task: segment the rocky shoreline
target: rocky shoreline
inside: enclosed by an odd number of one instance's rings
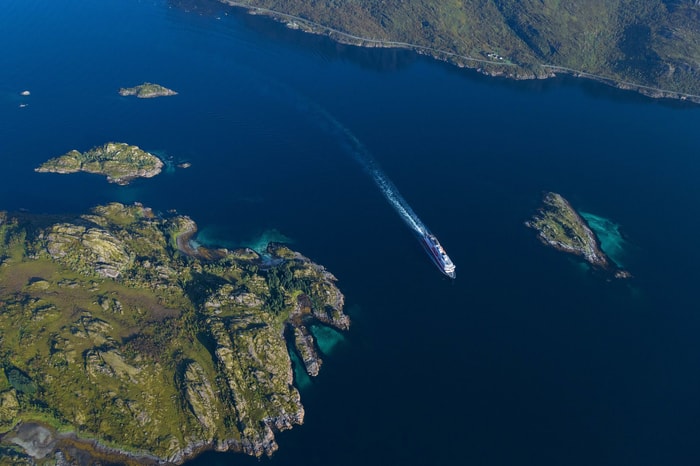
[[[103,175],[107,177],[108,182],[120,185],[126,185],[134,179],[139,178],[150,178],[159,174],[165,164],[156,156],[140,149],[139,147],[122,143],[109,142],[101,146],[95,147],[85,152],[73,150],[61,156],[49,160],[34,170],[39,173],[49,173],[68,174],[80,172],[84,172]]]
[[[586,221],[573,208],[567,200],[557,193],[549,192],[544,195],[542,206],[530,221],[524,222],[527,227],[535,229],[538,233],[537,237],[544,244],[560,251],[579,256],[596,269],[610,273],[616,278],[631,278],[630,273],[617,267],[601,249],[599,240]]]
[[[228,452],[238,452],[259,457],[266,453],[270,454],[277,449],[274,440],[274,432],[270,428],[270,433],[263,442],[256,443],[234,439],[226,439],[213,442],[194,442],[166,458],[161,458],[144,452],[140,453],[105,445],[94,439],[79,438],[74,432],[60,433],[50,426],[39,422],[30,422],[17,425],[12,431],[0,437],[0,442],[5,445],[11,445],[4,454],[0,451],[0,456],[13,457],[15,464],[49,464],[57,466],[79,466],[104,461],[109,464],[118,463],[127,466],[148,466],[181,464],[207,451]],[[272,422],[274,426],[285,424]],[[286,429],[280,428],[278,432]]]

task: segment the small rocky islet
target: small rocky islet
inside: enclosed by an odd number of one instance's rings
[[[145,206],[111,203],[76,218],[66,218],[0,213],[0,371],[0,455],[21,464],[91,464],[97,462],[132,464],[180,463],[204,450],[239,451],[258,457],[276,451],[275,433],[303,422],[304,410],[294,381],[290,351],[299,355],[309,375],[317,375],[321,362],[309,325],[320,324],[346,331],[351,323],[343,311],[344,300],[332,274],[300,254],[278,244],[271,244],[264,257],[249,249],[238,250],[195,248],[188,242],[198,227],[189,217],[176,214],[158,215]]]
[[[611,273],[616,278],[631,278],[631,274],[625,270],[620,269],[601,249],[599,240],[584,218],[578,213],[564,197],[557,193],[549,192],[543,196],[543,204],[532,218],[524,224],[536,230],[539,238],[542,243],[558,250],[582,257],[586,262],[596,269]]]
[[[120,88],[118,92],[122,96],[135,96],[138,98],[152,98],[177,95],[178,93],[161,85],[152,83],[145,82],[143,84],[128,88]]]
[[[135,178],[150,178],[160,174],[164,165],[158,157],[143,150],[136,146],[117,142],[109,142],[103,145],[95,147],[85,152],[73,150],[61,156],[49,160],[34,170],[37,172],[67,174],[81,172],[105,175],[109,182],[121,185],[126,185]]]

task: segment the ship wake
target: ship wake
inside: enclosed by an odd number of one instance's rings
[[[446,274],[454,279],[454,266],[436,239],[403,197],[390,179],[385,174],[369,151],[364,145],[353,133],[326,110],[297,93],[287,88],[285,93],[294,99],[298,110],[315,118],[320,127],[337,138],[344,150],[350,154],[364,169],[370,176],[389,203],[404,221],[418,236],[422,244],[430,243],[432,237],[444,255],[451,272],[446,271],[445,261],[436,264]],[[431,260],[435,261],[435,257],[431,256]]]
[[[372,155],[353,133],[339,122],[331,115],[322,109],[318,109],[319,113],[331,126],[332,131],[342,143],[343,148],[354,157],[371,177],[386,199],[410,228],[420,235],[425,235],[429,233],[427,228],[400,193],[393,183],[380,168]]]
[[[306,109],[310,109],[320,118],[324,126],[336,136],[345,150],[351,154],[362,166],[372,179],[388,201],[409,227],[419,236],[419,240],[427,249],[428,255],[443,273],[455,279],[455,266],[442,247],[436,237],[432,234],[403,197],[393,183],[381,169],[372,155],[357,137],[347,128],[326,111],[318,106],[312,105]]]

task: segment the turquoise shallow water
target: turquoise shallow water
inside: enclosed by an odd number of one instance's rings
[[[162,212],[175,208],[200,224],[201,241],[225,245],[259,242],[264,232],[275,230],[294,241],[292,247],[327,267],[339,279],[353,324],[341,343],[325,351],[322,372],[302,393],[306,424],[278,436],[280,450],[267,463],[276,465],[433,464],[519,465],[694,465],[700,457],[700,317],[695,290],[698,284],[700,179],[700,107],[652,101],[637,95],[569,78],[527,83],[490,79],[406,52],[347,47],[209,2],[168,2],[161,0],[119,0],[85,1],[8,0],[0,22],[0,92],[0,208],[40,212],[82,212],[99,202],[140,202]],[[533,214],[546,190],[559,192],[575,205],[615,222],[630,240],[623,256],[615,253],[615,241],[600,230],[604,247],[635,276],[633,282],[608,281],[578,267],[580,263],[542,245],[522,223]],[[84,150],[110,140],[125,141],[193,165],[121,188],[89,175],[64,176],[34,173],[37,164],[74,148]],[[338,136],[320,121],[313,105],[320,106],[362,143],[414,210],[440,240],[459,269],[454,283],[438,272],[412,234]],[[119,97],[117,89],[147,80],[178,90],[178,97],[148,100]],[[259,464],[256,459],[212,452],[192,461],[191,465]],[[30,89],[26,108],[19,108],[23,89]]]
[[[299,357],[294,351],[290,351],[290,359],[291,357],[294,373],[294,382],[298,389],[302,391],[307,390],[311,386],[312,382],[311,378],[306,372],[302,361]]]
[[[264,253],[270,243],[283,243],[292,246],[294,241],[277,230],[275,229],[271,229],[263,232],[258,238],[248,241],[243,241],[243,245],[252,249],[259,253]]]
[[[328,327],[320,325],[313,325],[309,328],[316,340],[316,343],[323,354],[327,356],[331,355],[336,347],[344,342],[345,339],[342,333]]]
[[[283,243],[292,248],[295,241],[291,238],[286,236],[275,228],[266,230],[250,238],[237,240],[231,237],[231,232],[220,226],[208,226],[198,232],[194,242],[205,246],[234,248],[247,247],[261,254],[265,253],[270,243]]]
[[[624,260],[628,245],[621,232],[621,227],[612,220],[589,213],[583,212],[579,213],[586,221],[599,239],[601,244],[601,248],[613,261],[619,267],[625,267]]]

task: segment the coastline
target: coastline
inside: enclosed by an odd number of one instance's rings
[[[206,261],[211,261],[223,258],[229,252],[225,249],[214,249],[193,245],[193,241],[198,231],[198,226],[192,219],[186,216],[181,216],[183,223],[178,230],[174,232],[175,244],[178,251],[187,256]]]
[[[392,48],[410,50],[416,53],[463,68],[472,69],[487,76],[519,80],[549,79],[564,75],[591,80],[617,89],[633,91],[650,98],[676,100],[700,104],[700,95],[692,94],[635,83],[562,66],[540,63],[531,65],[534,70],[527,70],[515,63],[484,59],[412,43],[369,38],[355,35],[294,15],[233,0],[217,0],[226,5],[247,10],[248,14],[266,16],[285,25],[290,28],[313,34],[325,36],[341,44],[370,48]]]
[[[26,455],[37,460],[46,460],[52,456],[58,460],[60,456],[65,460],[66,453],[71,457],[81,457],[86,455],[93,460],[98,460],[110,463],[117,462],[126,466],[182,464],[208,451],[242,453],[260,458],[263,454],[271,455],[277,448],[274,438],[274,434],[294,427],[283,419],[270,419],[267,425],[268,435],[258,441],[242,440],[233,438],[196,441],[191,443],[168,457],[162,457],[141,451],[133,451],[117,445],[110,445],[97,438],[81,437],[74,430],[62,431],[42,421],[31,421],[18,424],[10,431],[0,437],[2,440],[18,446],[25,445],[30,446],[31,452],[25,450]]]

